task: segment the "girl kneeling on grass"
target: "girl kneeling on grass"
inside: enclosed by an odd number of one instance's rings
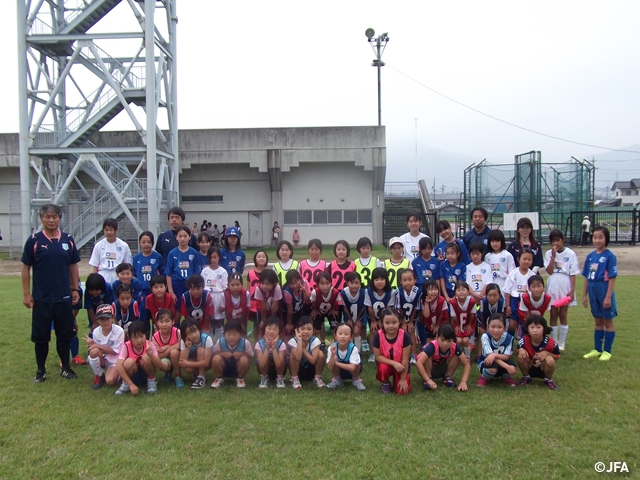
[[[343,386],[343,379],[353,379],[352,385],[359,391],[367,390],[360,377],[362,369],[362,362],[357,348],[352,341],[353,330],[349,324],[340,324],[335,331],[334,336],[336,340],[329,349],[327,357],[327,368],[331,371],[333,376],[331,381],[325,388],[334,389]]]
[[[480,343],[481,347],[481,354],[478,359],[478,368],[481,374],[478,380],[477,385],[481,387],[486,386],[489,380],[495,378],[501,378],[505,384],[511,387],[515,387],[515,383],[511,376],[516,373],[516,369],[511,359],[512,352],[513,336],[506,332],[506,320],[502,313],[494,313],[489,318],[486,324],[487,332],[482,334]]]
[[[99,389],[105,382],[108,385],[113,385],[117,382],[118,376],[116,365],[119,353],[123,347],[125,334],[121,327],[113,323],[114,319],[111,306],[107,304],[101,304],[96,309],[94,319],[98,326],[93,332],[93,339],[85,334],[84,340],[86,341],[88,349],[88,362],[95,375],[92,389]]]
[[[376,379],[382,383],[381,393],[391,393],[390,380],[393,380],[394,391],[399,395],[409,394],[411,390],[409,371],[409,363],[411,355],[412,339],[408,333],[400,327],[404,314],[395,308],[387,307],[379,313],[379,322],[382,328],[376,332],[372,344],[377,366]]]
[[[423,386],[426,390],[433,390],[438,387],[434,380],[442,377],[444,385],[451,388],[457,387],[458,391],[468,391],[467,383],[470,372],[470,364],[461,348],[455,343],[456,335],[453,327],[449,324],[445,324],[438,329],[437,338],[424,346],[421,353],[418,355],[416,365],[418,372],[424,381]],[[463,375],[459,385],[455,383],[452,377],[459,364],[463,364],[464,370]]]
[[[523,375],[519,385],[524,386],[528,385],[532,382],[532,377],[543,378],[546,385],[551,389],[557,389],[558,387],[552,378],[556,366],[556,362],[560,357],[560,353],[558,345],[549,335],[551,328],[547,326],[546,320],[541,315],[531,315],[527,320],[524,327],[525,334],[523,338],[518,341],[518,364]]]
[[[191,317],[187,317],[182,322],[180,326],[181,337],[180,346],[180,358],[178,364],[185,373],[197,375],[190,389],[200,389],[204,387],[205,383],[205,371],[210,368],[211,364],[213,344],[212,338],[207,333],[202,333],[199,321]],[[180,369],[176,373],[176,377],[180,377]],[[182,381],[182,385],[176,384],[177,388],[185,384]]]
[[[291,373],[291,384],[294,389],[298,389],[302,388],[301,381],[312,380],[317,387],[321,388],[325,386],[322,377],[325,361],[325,354],[320,350],[321,341],[314,335],[313,320],[308,316],[304,316],[299,320],[299,324],[295,331],[295,336],[289,340],[288,344],[291,348],[289,360],[289,366]]]
[[[180,342],[181,338],[180,331],[177,327],[173,326],[173,312],[168,309],[160,309],[157,314],[154,323],[158,326],[158,330],[153,334],[153,341],[157,349],[158,355],[161,361],[160,369],[164,374],[163,382],[167,383],[171,381],[172,372],[175,373],[175,385],[179,388],[185,385],[180,375],[180,368],[178,363],[180,356]]]
[[[129,324],[128,333],[129,339],[120,350],[116,366],[116,371],[122,379],[122,384],[114,393],[117,395],[122,395],[130,391],[135,397],[139,392],[138,385],[147,385],[147,393],[155,393],[157,390],[156,373],[156,369],[161,367],[161,362],[159,358],[154,344],[146,339],[146,327],[144,322],[134,321]]]
[[[276,388],[285,388],[284,377],[287,368],[286,355],[287,345],[282,339],[281,320],[276,316],[272,316],[264,320],[261,333],[262,338],[256,343],[254,348],[256,357],[257,368],[261,378],[259,388],[263,389],[269,387],[269,379],[276,379]]]

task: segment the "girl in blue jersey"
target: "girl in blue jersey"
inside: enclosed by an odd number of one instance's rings
[[[140,319],[139,308],[139,304],[133,297],[133,292],[130,286],[126,285],[120,285],[116,291],[116,299],[113,304],[113,310],[115,321],[124,331],[128,338],[128,330],[131,323]]]
[[[428,237],[422,237],[419,242],[419,247],[420,255],[413,260],[410,266],[417,275],[416,286],[421,290],[423,283],[427,280],[435,280],[439,279],[440,261],[437,257],[431,255],[433,251],[433,241]]]
[[[343,380],[347,380],[351,379],[354,387],[360,391],[367,390],[360,377],[362,369],[362,362],[357,348],[352,341],[353,330],[349,324],[340,324],[335,331],[334,335],[336,341],[332,343],[327,354],[327,369],[332,372],[332,381],[325,386],[329,389],[335,389],[343,386]]]
[[[225,247],[221,249],[221,256],[220,265],[227,270],[228,274],[235,273],[243,274],[246,257],[244,252],[241,248],[240,237],[240,233],[236,227],[230,227],[226,229],[224,243]]]
[[[586,309],[591,302],[591,312],[595,321],[594,344],[594,350],[586,354],[583,358],[598,358],[602,361],[610,361],[612,348],[615,337],[615,329],[613,321],[617,314],[616,298],[614,290],[617,273],[617,260],[615,255],[607,248],[610,240],[610,233],[606,227],[597,226],[593,229],[592,241],[596,249],[587,256],[582,273],[585,278],[583,292],[583,305]]]
[[[205,267],[209,265],[209,258],[208,253],[209,249],[212,245],[212,240],[210,236],[207,232],[203,231],[198,234],[196,243],[198,247],[198,255],[199,263],[198,261],[199,269],[194,273],[200,274]]]
[[[275,379],[277,388],[285,388],[284,377],[287,368],[286,357],[287,345],[281,338],[282,334],[280,317],[275,316],[271,316],[263,321],[262,330],[262,337],[255,345],[255,351],[257,368],[261,378],[259,388],[263,389],[269,387],[269,379]]]
[[[455,297],[455,285],[458,280],[463,280],[466,276],[466,266],[461,261],[461,251],[459,245],[456,243],[451,243],[446,246],[445,255],[445,259],[440,266],[440,276],[439,281],[442,294],[450,305]]]
[[[344,276],[347,285],[340,293],[345,321],[351,325],[353,329],[354,338],[354,342],[359,351],[361,351],[362,345],[362,333],[366,336],[365,309],[364,300],[366,295],[365,291],[361,286],[360,275],[356,272],[349,272]]]
[[[142,284],[144,298],[151,293],[150,281],[153,276],[160,274],[164,274],[164,260],[161,254],[153,249],[154,243],[154,236],[152,232],[148,231],[143,231],[139,237],[139,245],[142,251],[138,253],[133,257],[132,262],[134,275]]]
[[[186,285],[186,279],[195,273],[199,270],[199,255],[197,251],[188,245],[191,238],[191,232],[189,227],[183,225],[178,227],[176,235],[178,246],[171,250],[168,255],[165,270],[165,274],[167,278],[167,290],[175,302],[176,311],[180,311],[182,295],[187,290]]]
[[[396,291],[392,289],[388,279],[387,270],[382,267],[378,267],[373,270],[371,282],[365,293],[366,293],[364,302],[370,321],[370,326],[369,343],[372,343],[376,332],[379,328],[378,317],[379,312],[386,307],[395,305],[395,297]],[[371,353],[368,362],[375,363],[375,354]]]
[[[478,314],[478,327],[480,335],[484,334],[487,329],[488,322],[490,317],[495,314],[500,314],[504,316],[505,304],[500,288],[496,283],[489,283],[486,289],[486,293],[480,304],[481,311]]]

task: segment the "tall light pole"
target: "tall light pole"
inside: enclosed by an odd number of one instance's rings
[[[369,28],[364,32],[376,56],[372,63],[372,66],[377,67],[378,79],[378,125],[381,126],[381,67],[385,65],[381,58],[383,52],[389,39],[388,34],[384,33],[373,39],[375,32],[373,28]]]

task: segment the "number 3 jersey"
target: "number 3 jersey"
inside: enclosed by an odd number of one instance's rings
[[[477,293],[481,293],[485,285],[492,282],[493,278],[490,265],[484,262],[482,262],[478,265],[471,263],[466,266],[466,280],[472,292]]]
[[[404,317],[405,322],[409,322],[413,314],[421,309],[421,297],[420,290],[414,285],[408,294],[402,286],[397,290],[395,300],[395,307],[402,310],[404,313],[405,319]]]

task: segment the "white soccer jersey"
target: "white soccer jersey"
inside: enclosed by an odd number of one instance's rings
[[[95,244],[89,262],[90,266],[98,267],[98,273],[102,276],[109,285],[118,280],[116,273],[116,267],[122,263],[132,263],[132,257],[130,249],[127,243],[118,238],[112,243],[103,238]]]
[[[468,264],[466,268],[466,281],[469,285],[471,291],[475,293],[481,293],[485,285],[492,282],[493,279],[490,265],[482,261],[478,266],[472,263]]]

